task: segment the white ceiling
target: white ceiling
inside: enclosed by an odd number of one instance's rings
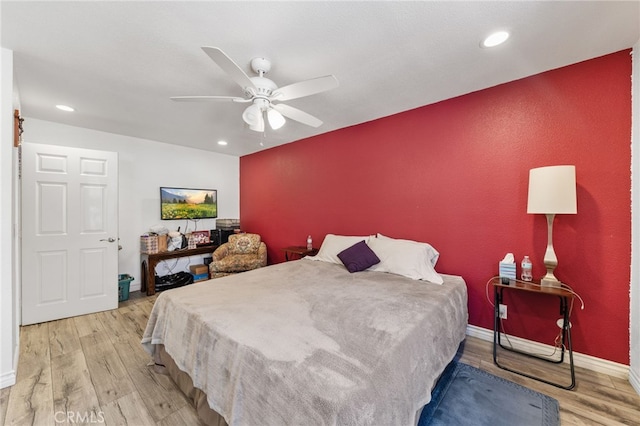
[[[183,2],[55,2],[1,1],[1,46],[14,51],[14,65],[23,116],[235,155],[242,155],[386,116],[634,46],[640,38],[640,2],[531,1],[527,2],[300,2]],[[328,74],[335,74],[341,85],[329,92],[285,102],[325,121],[318,129],[289,120],[283,128],[262,134],[250,131],[240,117],[246,103],[180,103],[169,100],[172,95],[219,95],[242,96],[242,90],[199,47],[218,46],[251,76],[250,59],[262,55],[274,63],[268,77],[281,86]],[[497,29],[507,29],[513,35],[506,44],[490,50],[478,47],[482,38]],[[67,114],[54,108],[56,104],[69,104],[77,110]],[[216,143],[220,138],[230,143],[224,148]]]

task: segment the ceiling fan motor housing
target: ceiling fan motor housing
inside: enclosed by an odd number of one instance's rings
[[[270,96],[275,89],[277,89],[277,85],[271,80],[265,77],[259,76],[257,77],[251,77],[250,79],[255,87],[255,96],[262,96],[266,98]]]
[[[269,72],[271,68],[271,61],[263,57],[257,57],[252,59],[251,63],[251,67],[254,72],[261,76]]]

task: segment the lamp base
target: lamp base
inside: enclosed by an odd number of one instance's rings
[[[562,287],[562,283],[553,276],[551,277],[546,276],[541,279],[540,285],[543,287]]]

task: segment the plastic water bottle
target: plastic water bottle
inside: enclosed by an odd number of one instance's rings
[[[313,248],[312,243],[312,239],[311,235],[308,235],[306,243],[306,247],[308,251],[311,251]]]
[[[521,264],[521,279],[524,281],[532,281],[532,264],[530,259],[529,256],[524,256],[524,257]]]

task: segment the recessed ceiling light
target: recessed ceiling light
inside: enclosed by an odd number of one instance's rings
[[[482,47],[494,47],[499,45],[505,42],[509,37],[509,33],[506,31],[499,31],[494,33],[493,33],[484,39],[481,44]]]
[[[68,112],[72,112],[76,110],[75,109],[69,106],[65,105],[58,104],[60,105],[56,105],[56,108],[60,109],[60,110]]]
[[[217,142],[219,144],[217,145],[225,146],[229,143],[225,142],[227,141],[221,140]]]

